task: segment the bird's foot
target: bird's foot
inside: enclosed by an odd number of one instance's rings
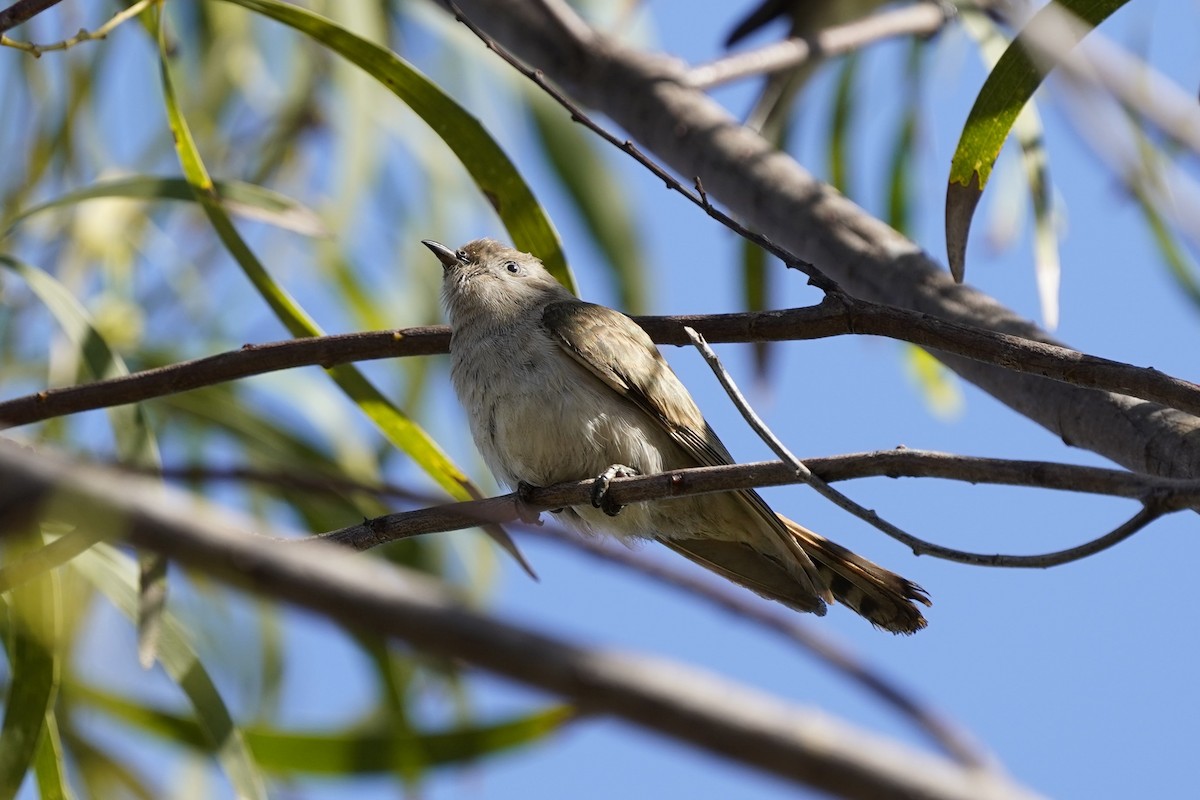
[[[633,477],[641,474],[637,469],[620,464],[613,464],[597,477],[592,489],[591,502],[593,506],[603,511],[609,516],[617,516],[624,507],[613,501],[609,493],[609,487],[613,478],[620,477]]]

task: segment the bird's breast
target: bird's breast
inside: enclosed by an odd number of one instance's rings
[[[452,379],[459,398],[468,415],[475,444],[497,479],[511,486],[523,481],[537,486],[594,477],[613,464],[624,464],[647,474],[673,466],[672,451],[677,448],[658,424],[576,362],[538,327],[539,335],[516,336],[499,333],[483,336],[456,331],[452,349]]]

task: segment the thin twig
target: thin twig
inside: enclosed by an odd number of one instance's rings
[[[827,28],[810,37],[785,39],[754,50],[737,53],[690,69],[684,82],[690,87],[705,90],[746,78],[783,71],[797,67],[816,56],[832,57],[855,51],[887,39],[904,36],[928,36],[941,30],[952,16],[953,7],[946,3],[919,2],[899,8],[883,11],[847,24]]]
[[[873,510],[867,509],[813,475],[803,463],[787,449],[753,410],[715,353],[695,330],[689,327],[685,331],[716,376],[739,411],[751,427],[776,454],[794,469],[798,478],[839,507],[914,549],[918,555],[916,544],[925,542],[886,520]]]
[[[162,0],[137,0],[139,1],[115,14],[105,23],[93,31],[81,29],[71,38],[55,43],[42,45],[16,40],[0,35],[0,46],[5,46],[24,51],[39,59],[43,52],[66,50],[82,42],[104,39],[119,25],[140,13],[152,4],[162,2]],[[0,24],[0,30],[6,29]]]
[[[1117,392],[1200,415],[1200,386],[1158,371],[1085,354],[1065,347],[943,320],[921,313],[840,295],[810,307],[764,312],[634,318],[658,344],[688,344],[683,328],[690,324],[712,342],[750,342],[810,339],[850,334],[883,336],[1077,386]],[[448,326],[429,326],[388,331],[351,333],[262,344],[83,385],[51,389],[0,403],[0,430],[78,412],[131,403],[288,368],[317,365],[327,368],[338,364],[373,359],[448,353],[450,334]]]
[[[314,538],[364,551],[400,539],[473,527],[482,523],[501,523],[529,519],[539,512],[590,503],[595,478],[510,493],[483,500],[445,504],[413,511],[385,515],[354,525],[321,534]],[[914,553],[965,564],[1003,568],[1043,568],[1065,564],[1103,550],[1131,535],[1159,516],[1181,508],[1181,501],[1168,491],[1147,491],[1142,512],[1113,532],[1074,548],[1037,555],[1012,555],[979,553],[940,546],[905,532],[832,489],[821,479],[811,475],[808,483],[833,502],[909,547]],[[623,504],[802,482],[790,465],[778,462],[681,469],[654,475],[612,479],[608,487],[611,498]],[[1194,485],[1189,496],[1195,498]]]
[[[529,69],[494,39],[470,20],[454,2],[448,2],[447,6],[459,21],[480,39],[484,44],[520,73],[532,81],[557,103],[570,113],[572,121],[582,124],[608,142],[629,155],[663,182],[667,188],[682,195],[730,230],[766,250],[789,266],[805,274],[810,284],[828,294],[841,294],[842,290],[837,284],[814,265],[797,257],[776,245],[765,237],[746,228],[728,215],[711,205],[706,196],[690,189],[637,147],[631,140],[621,140],[592,119],[587,114],[547,80],[541,70]]]
[[[895,449],[807,458],[802,461],[809,470],[827,483],[875,477],[902,478],[933,478],[979,484],[1015,486],[1101,495],[1165,504],[1172,510],[1200,509],[1200,479],[1172,479],[1114,469],[1041,461],[977,457],[899,447]],[[316,492],[360,492],[416,504],[431,505],[440,502],[440,498],[388,482],[367,483],[344,476],[328,475],[302,475],[287,471],[236,467],[206,467],[192,466],[147,468],[110,463],[106,466],[140,474],[185,481],[245,481]],[[678,476],[666,473],[661,483],[680,487],[683,480],[708,490],[754,488],[798,483],[793,467],[783,462],[751,462],[720,467],[706,467],[679,471]],[[613,490],[622,506],[636,501],[623,493],[645,481],[653,482],[657,475],[627,479],[626,486],[614,481]]]
[[[711,369],[748,424],[781,460],[792,466],[798,477],[807,483],[812,477],[811,473],[801,460],[795,456],[771,430],[753,409],[703,336],[690,326],[685,326],[684,331]]]

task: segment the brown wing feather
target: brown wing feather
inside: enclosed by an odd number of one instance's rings
[[[796,610],[823,616],[826,612],[826,602],[802,586],[782,564],[745,543],[710,539],[677,539],[659,538],[658,541],[698,564],[733,582],[743,586],[768,599],[774,600]]]
[[[705,420],[692,398],[649,337],[632,319],[608,307],[575,301],[547,305],[543,313],[543,324],[569,355],[598,378],[633,403],[664,428],[679,445],[701,466],[733,464],[732,456]],[[792,578],[814,595],[831,602],[832,598],[808,554],[759,495],[750,489],[736,493],[769,527],[776,540],[794,556],[798,568]]]

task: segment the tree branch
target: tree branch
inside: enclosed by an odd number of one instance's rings
[[[877,335],[1081,387],[1105,389],[1200,414],[1200,386],[1148,368],[1136,367],[1052,344],[938,319],[931,315],[833,294],[816,306],[767,312],[634,318],[658,344],[688,345],[684,327],[691,326],[711,341],[724,343],[812,339],[846,334]],[[448,353],[450,337],[448,326],[426,326],[389,331],[343,334],[262,344],[83,385],[51,389],[0,403],[0,429],[83,411],[131,403],[278,370],[317,365],[327,368],[342,363],[374,359]]]
[[[586,712],[612,714],[638,725],[783,778],[850,798],[1027,798],[1033,795],[992,773],[963,769],[945,760],[856,729],[840,721],[676,663],[579,646],[460,607],[444,590],[423,576],[317,544],[304,547],[282,547],[275,541],[236,532],[250,524],[145,482],[11,446],[0,446],[0,508],[17,504],[33,508],[54,497],[55,518],[85,527],[109,520],[108,532],[247,590],[314,610],[348,627],[398,637],[429,653],[466,660],[480,667],[571,700]]]
[[[49,44],[38,44],[16,40],[0,35],[0,45],[9,47],[30,53],[33,57],[38,58],[45,52],[66,50],[83,42],[104,39],[117,27],[143,11],[153,3],[162,2],[162,0],[137,0],[137,2],[118,12],[102,25],[91,32],[81,28],[73,37]]]
[[[690,68],[686,76],[687,85],[704,90],[751,77],[779,72],[800,66],[815,56],[831,57],[845,54],[890,38],[909,36],[929,36],[941,30],[954,13],[952,6],[928,2],[919,2],[873,14],[847,24],[827,28],[808,38],[790,38],[749,51],[737,53],[709,63]]]
[[[62,0],[18,0],[9,7],[0,11],[0,34],[21,24],[60,2]]]
[[[1068,563],[1112,546],[1167,512],[1200,506],[1200,482],[1156,478],[1103,469],[1039,462],[1009,462],[993,459],[964,459],[974,467],[968,473],[983,482],[1011,482],[1016,485],[1039,485],[1049,488],[1066,488],[1140,499],[1144,509],[1117,530],[1078,547],[1037,555],[1012,555],[979,553],[950,548],[925,541],[876,519],[875,527],[912,549],[913,553],[979,566],[1019,568],[1041,568]],[[482,500],[445,504],[413,511],[385,515],[320,535],[316,538],[361,550],[405,538],[472,527],[480,524],[528,520],[543,511],[589,503],[595,478],[534,488]],[[805,480],[786,462],[762,462],[745,464],[675,470],[654,475],[611,479],[608,494],[620,505],[710,493],[799,483]],[[888,456],[883,452],[854,457],[876,461],[874,474],[896,475],[886,464]],[[959,477],[945,470],[947,461],[963,458],[929,453],[943,473],[940,477]],[[909,465],[922,463],[906,451],[900,451]],[[1004,465],[994,473],[980,468],[983,464]],[[819,459],[806,462],[815,474]]]

